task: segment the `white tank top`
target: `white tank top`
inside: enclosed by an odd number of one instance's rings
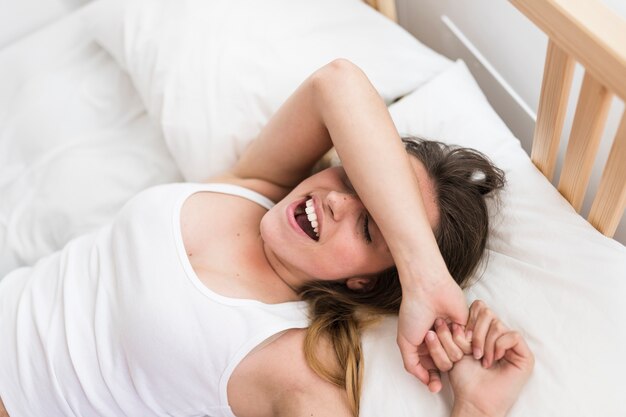
[[[180,225],[180,212],[184,201],[194,192],[207,191],[238,195],[251,200],[269,209],[274,203],[251,190],[227,184],[171,184],[152,188],[141,193],[127,203],[110,226],[73,240],[60,251],[39,261],[34,267],[17,269],[0,281],[0,397],[11,417],[62,417],[234,416],[227,401],[227,383],[235,367],[254,347],[275,334],[291,328],[303,328],[308,325],[306,304],[302,302],[267,304],[254,300],[229,298],[212,292],[196,276],[185,252]]]

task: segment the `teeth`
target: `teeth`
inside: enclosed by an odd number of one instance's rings
[[[319,237],[319,227],[318,229],[319,224],[317,221],[317,216],[315,212],[315,208],[312,199],[310,199],[306,201],[306,206],[305,211],[307,215],[307,218],[310,222],[317,237]]]

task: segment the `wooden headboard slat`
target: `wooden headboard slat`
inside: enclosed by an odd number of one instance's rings
[[[579,62],[601,82],[622,99],[626,99],[626,79],[623,75],[626,71],[626,22],[612,11],[600,1],[596,0],[573,1],[569,0],[510,0],[519,9],[554,41]]]
[[[397,16],[395,0],[363,0],[368,4],[393,21],[397,23]]]
[[[626,101],[626,83],[622,78],[626,71],[626,21],[614,13],[600,1],[594,0],[509,0],[517,7],[555,42],[580,63],[599,81],[621,98]]]
[[[585,69],[585,77],[579,98],[558,189],[576,210],[580,211],[606,121],[612,94],[626,101],[626,21],[615,14],[599,0],[509,0],[549,36],[549,40],[536,128],[531,155],[533,161],[550,181],[553,177],[563,124],[568,105],[568,98],[574,63],[579,62]],[[613,236],[626,207],[626,114],[622,120],[610,152],[588,219],[599,231],[608,236]]]
[[[600,185],[589,215],[589,220],[591,224],[604,234],[608,236],[613,236],[626,207],[626,111],[622,117],[606,166],[601,179]]]
[[[591,175],[593,166],[602,135],[611,102],[612,94],[587,71],[584,78],[576,110],[559,182],[558,189],[577,211],[580,212],[585,194]]]
[[[562,129],[565,118],[570,89],[572,81],[574,66],[574,60],[551,40],[548,45],[539,105],[531,156],[533,162],[549,180],[553,178]]]

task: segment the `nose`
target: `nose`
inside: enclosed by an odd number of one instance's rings
[[[357,195],[334,191],[330,191],[326,197],[326,202],[332,217],[336,221],[338,221],[352,213],[357,213],[363,210],[364,206]]]

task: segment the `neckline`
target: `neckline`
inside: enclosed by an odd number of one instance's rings
[[[262,301],[248,298],[235,298],[222,295],[214,291],[205,285],[196,274],[185,251],[181,225],[181,213],[184,203],[194,194],[201,192],[212,192],[240,196],[258,204],[267,209],[266,205],[250,197],[250,193],[256,194],[266,200],[272,202],[269,199],[249,189],[233,184],[209,183],[196,183],[191,185],[178,199],[174,207],[173,214],[173,231],[175,244],[179,259],[187,277],[196,288],[204,295],[213,300],[223,304],[237,306],[255,306],[274,310],[297,309],[306,311],[306,302],[301,300],[295,301],[288,301],[280,303],[266,303]],[[246,192],[240,193],[242,194],[230,192],[236,189],[240,189]]]

